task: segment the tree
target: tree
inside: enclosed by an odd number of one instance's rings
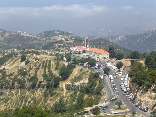
[[[116,65],[116,67],[120,70],[121,67],[122,69],[123,64],[120,60]]]
[[[74,58],[73,60],[74,64],[76,64],[80,63],[80,59],[78,58]]]
[[[13,111],[13,117],[44,117],[48,116],[48,115],[47,111],[42,109],[43,108],[32,106],[28,106],[30,107],[24,107],[20,110],[21,109],[17,108]]]
[[[59,83],[61,79],[59,77],[55,77],[53,81],[54,81],[54,88],[57,88],[59,85]]]
[[[106,75],[107,73],[107,76],[110,70],[110,68],[106,66],[103,70]]]
[[[63,60],[64,56],[63,54],[60,54],[60,59]]]
[[[121,105],[123,105],[122,101],[116,101],[115,104],[116,106],[117,104],[118,108],[121,108]]]
[[[145,70],[145,68],[142,63],[135,61],[130,72],[129,71],[129,75],[130,77],[134,77],[136,72],[144,72]]]
[[[68,62],[71,61],[71,54],[70,53],[66,53],[65,56]]]
[[[108,49],[109,55],[110,58],[114,58],[116,54],[114,46],[110,45],[112,46],[109,46],[109,51]]]
[[[150,69],[152,69],[150,70],[156,69],[156,51],[151,52],[148,56],[147,54],[147,57],[145,59],[145,63],[148,67]]]
[[[52,109],[53,109],[53,110],[56,114],[66,112],[67,110],[67,104],[64,99],[64,97],[61,97],[58,102],[55,103]]]
[[[65,80],[69,77],[70,73],[70,69],[67,69],[64,64],[61,68],[59,75],[64,79],[62,80]]]
[[[27,60],[25,61],[25,65],[26,65],[31,61]]]
[[[117,60],[120,60],[124,58],[124,54],[120,53],[117,53],[115,56]]]
[[[88,63],[90,67],[94,67],[96,64],[96,60],[94,58],[90,58],[88,61]]]
[[[26,57],[23,53],[21,56],[21,62],[25,61],[26,59]]]
[[[133,117],[135,116],[136,112],[137,111],[132,111],[131,113]]]
[[[100,109],[97,107],[96,107],[92,109],[92,114],[96,115],[96,116],[100,114]]]
[[[140,53],[137,51],[133,51],[132,53],[131,51],[130,58],[131,59],[139,59],[140,57]]]
[[[76,109],[79,110],[84,108],[84,93],[80,92],[78,95],[76,104],[75,105]]]
[[[149,117],[156,117],[156,114],[153,114]]]

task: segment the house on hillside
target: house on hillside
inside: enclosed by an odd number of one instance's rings
[[[76,54],[80,53],[80,54],[87,51],[89,49],[83,46],[77,46],[75,47],[71,47],[70,50],[74,52]]]
[[[91,48],[88,50],[86,51],[88,52],[91,57],[92,55],[92,58],[97,59],[95,60],[100,61],[104,59],[109,59],[109,54],[106,50],[95,48]]]

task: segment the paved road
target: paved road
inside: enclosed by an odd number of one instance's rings
[[[130,111],[128,112],[131,113],[132,111],[136,111],[136,112],[141,114],[145,116],[146,117],[150,117],[150,114],[147,112],[145,112],[141,110],[137,107],[135,107],[135,105],[130,101],[128,97],[127,98],[125,94],[124,96],[122,89],[121,91],[121,86],[120,85],[121,79],[120,78],[118,79],[114,78],[114,83],[115,83],[119,93],[119,97],[118,100],[122,100],[123,102],[127,107]],[[123,72],[123,74],[128,73],[128,72],[130,69],[131,68],[126,68]],[[112,71],[109,73],[113,75],[113,74],[116,72]]]
[[[114,80],[114,82],[118,90],[119,94],[119,96],[117,100],[120,100],[118,101],[122,100],[122,102],[126,105],[129,110],[129,111],[124,112],[120,112],[120,114],[124,114],[127,113],[131,114],[132,111],[136,111],[136,112],[141,114],[146,117],[150,117],[150,114],[147,112],[145,112],[141,110],[137,107],[135,107],[135,105],[130,101],[128,97],[126,97],[126,95],[124,95],[122,90],[121,89],[120,83],[121,81],[120,76],[119,79],[118,79],[114,77],[115,72],[110,66],[111,70],[109,73],[109,75],[112,75]],[[104,86],[106,93],[107,96],[106,97],[107,100],[113,97],[116,94],[113,91],[112,86],[111,88],[111,84],[109,80],[108,76],[105,76],[103,79]],[[103,69],[106,65],[106,63],[105,65],[106,61],[101,61],[103,62],[98,62],[98,64],[100,64],[102,68],[100,69],[94,69],[95,72],[99,72],[100,74],[101,75],[105,74],[103,73]],[[105,110],[107,114],[110,114],[111,112],[110,110],[115,107],[116,107],[115,104],[115,102],[109,102],[107,103],[108,107],[106,110]],[[128,73],[130,70],[130,69],[128,66],[123,72],[124,75],[125,73],[128,74]]]

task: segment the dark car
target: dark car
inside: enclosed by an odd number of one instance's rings
[[[115,99],[112,99],[108,102],[112,102],[116,100]]]
[[[154,112],[150,112],[150,114],[154,114]]]
[[[87,111],[82,112],[85,114],[89,112],[90,111],[85,110]]]
[[[108,108],[108,106],[104,106],[103,108]]]
[[[132,103],[135,104],[135,101],[132,100]]]
[[[105,106],[101,109],[104,110],[109,107],[107,106]]]

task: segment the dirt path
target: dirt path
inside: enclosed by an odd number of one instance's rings
[[[63,89],[63,94],[65,97],[66,91],[65,84],[68,82],[78,73],[79,67],[76,67],[73,71],[72,73],[67,80],[63,81],[60,82],[60,85]]]

